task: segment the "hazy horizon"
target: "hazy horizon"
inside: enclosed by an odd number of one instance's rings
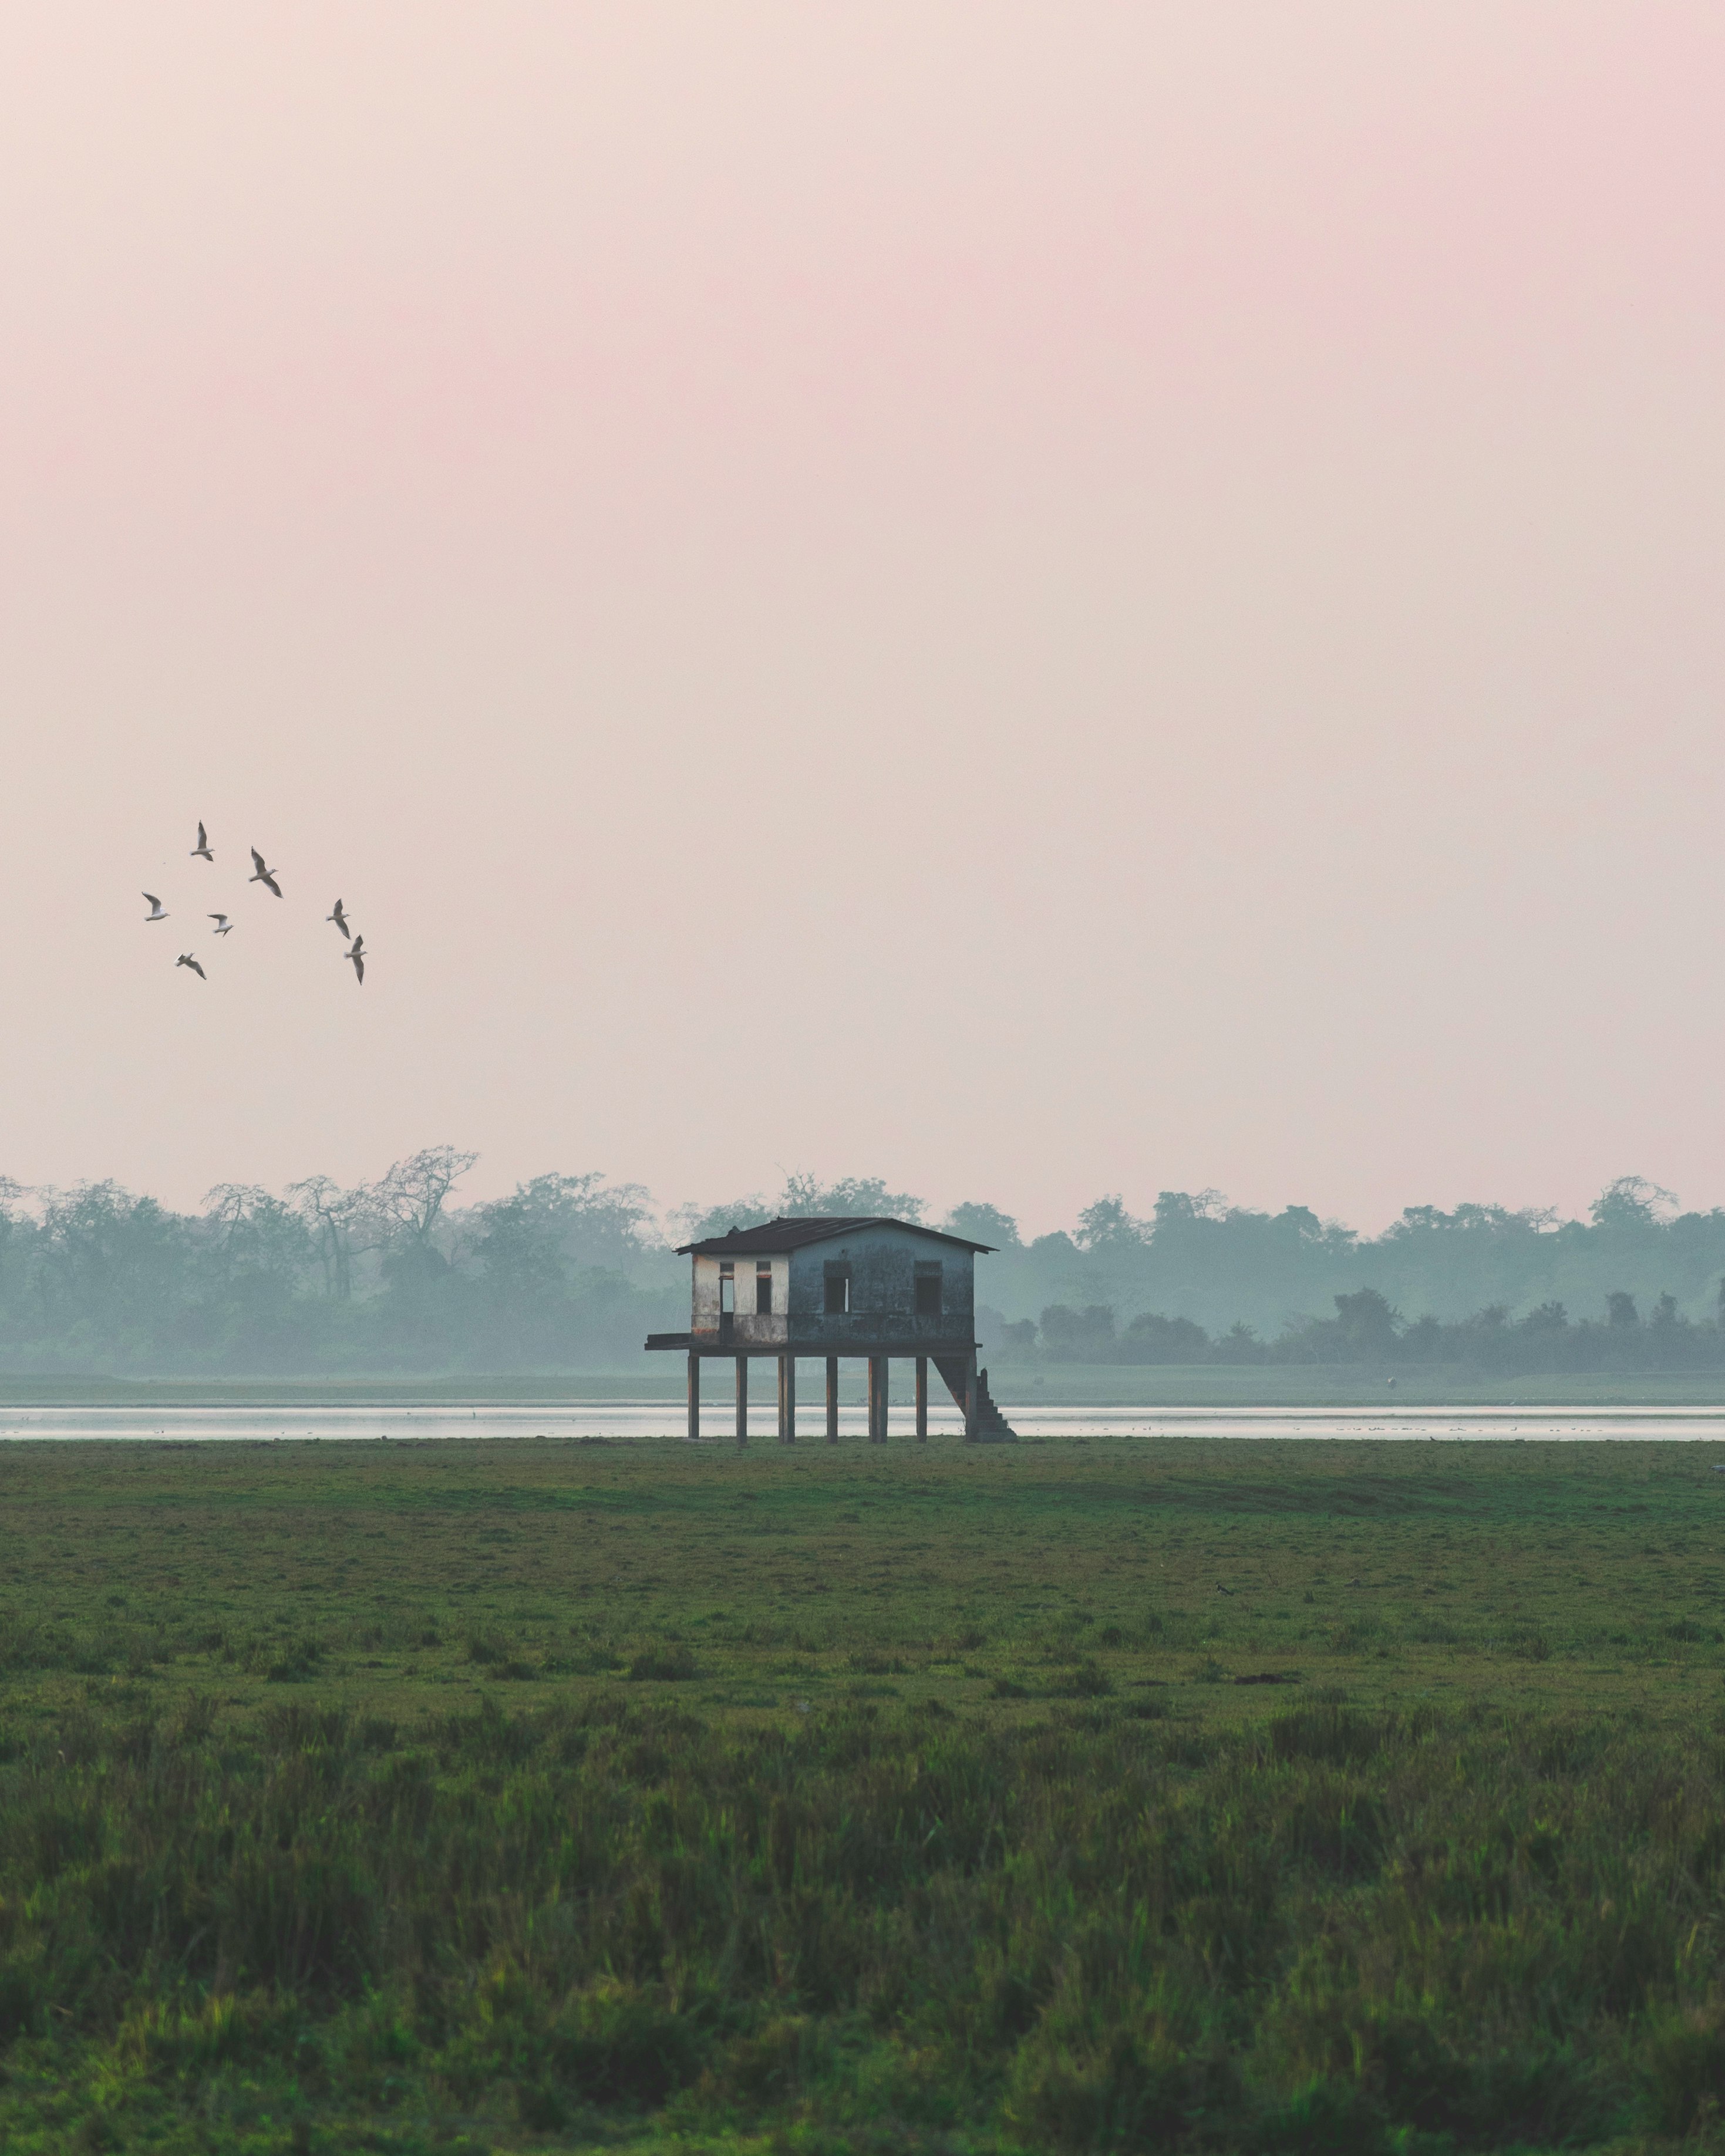
[[[1722,1202],[1717,856],[1725,790],[1725,297],[1717,270],[1725,229],[1725,17],[1703,6],[1471,0],[1419,15],[1368,4],[790,6],[303,5],[22,5],[0,19],[0,689],[7,716],[0,1171],[37,1184],[108,1176],[190,1207],[218,1180],[358,1179],[453,1133],[482,1153],[465,1198],[496,1197],[551,1161],[711,1194],[875,1172],[945,1208],[983,1199],[1043,1231],[1108,1190],[1142,1215],[1160,1190],[1219,1187],[1245,1207],[1303,1203],[1373,1233],[1408,1203],[1553,1204],[1570,1215],[1630,1169],[1705,1208]],[[326,916],[341,895],[372,957],[357,988]],[[281,902],[244,883],[253,844],[282,872]],[[218,860],[187,860],[201,818]]]
[[[316,1175],[278,1194],[227,1183],[189,1217],[106,1184],[22,1197],[0,1180],[0,1370],[41,1376],[145,1370],[257,1374],[415,1368],[496,1372],[636,1365],[647,1336],[676,1332],[688,1322],[689,1269],[672,1249],[784,1213],[919,1217],[921,1200],[872,1180],[740,1197],[705,1212],[656,1210],[640,1186],[550,1171],[502,1199],[474,1204],[459,1186],[475,1163],[472,1152],[440,1146],[397,1162],[373,1183],[345,1189]],[[1678,1213],[1673,1194],[1630,1176],[1600,1194],[1584,1223],[1478,1205],[1449,1214],[1417,1204],[1375,1240],[1297,1206],[1275,1214],[1227,1209],[1216,1192],[1163,1194],[1152,1219],[1134,1217],[1113,1197],[1093,1202],[1065,1232],[1026,1238],[1019,1222],[983,1201],[937,1223],[988,1251],[977,1278],[976,1335],[985,1353],[1054,1363],[1329,1363],[1377,1360],[1540,1372],[1725,1368],[1725,1211]]]
[[[1516,1208],[1482,1193],[1446,1209],[1410,1195],[1382,1223],[1363,1224],[1295,1192],[1255,1206],[1214,1185],[1193,1191],[1163,1189],[1141,1207],[1127,1201],[1117,1188],[1096,1190],[1060,1219],[1038,1220],[1016,1209],[999,1189],[969,1192],[961,1199],[937,1201],[885,1177],[840,1177],[829,1188],[806,1174],[771,1175],[724,1194],[666,1193],[633,1177],[540,1162],[510,1190],[483,1175],[484,1156],[453,1146],[436,1146],[401,1157],[347,1186],[347,1195],[362,1205],[403,1173],[444,1154],[456,1161],[439,1214],[463,1219],[560,1182],[588,1186],[581,1204],[622,1205],[637,1218],[644,1250],[719,1232],[721,1214],[745,1224],[772,1216],[889,1214],[942,1227],[952,1214],[992,1210],[1010,1224],[1025,1245],[1042,1236],[1065,1235],[1086,1243],[1086,1214],[1101,1214],[1126,1233],[1148,1235],[1161,1215],[1158,1200],[1172,1200],[1176,1217],[1212,1221],[1308,1213],[1312,1224],[1369,1243],[1434,1210],[1463,1227],[1471,1217],[1490,1215],[1537,1235],[1630,1211],[1652,1225],[1725,1212],[1632,1173],[1613,1178],[1585,1204],[1571,1210],[1538,1203]],[[341,1182],[306,1164],[274,1187],[228,1176],[185,1202],[167,1190],[127,1183],[121,1178],[79,1177],[33,1183],[9,1174],[0,1159],[0,1218],[40,1219],[49,1206],[113,1183],[131,1200],[152,1201],[190,1220],[217,1217],[226,1198],[264,1196],[300,1210],[308,1203],[300,1194],[325,1178],[336,1188]]]

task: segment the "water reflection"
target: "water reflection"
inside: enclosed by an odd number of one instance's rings
[[[622,1400],[308,1406],[288,1402],[165,1409],[133,1406],[0,1407],[0,1440],[177,1442],[680,1438],[685,1435],[685,1402],[670,1398],[655,1401]],[[1163,1408],[1003,1403],[1019,1438],[1139,1437],[1285,1438],[1441,1441],[1517,1439],[1556,1441],[1717,1439],[1725,1435],[1725,1407],[1496,1408],[1408,1409]],[[732,1442],[728,1403],[704,1403],[703,1441]],[[750,1440],[757,1445],[777,1441],[770,1404],[752,1401]],[[957,1438],[962,1426],[955,1409],[931,1403],[930,1429],[933,1438]],[[799,1410],[799,1441],[820,1443],[824,1434],[824,1410],[818,1402]],[[839,1412],[841,1440],[866,1441],[865,1409],[846,1405]],[[894,1440],[912,1437],[911,1408],[907,1401],[892,1406],[890,1432]]]

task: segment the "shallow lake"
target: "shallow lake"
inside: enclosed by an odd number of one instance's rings
[[[329,1441],[681,1437],[685,1431],[685,1402],[669,1396],[660,1400],[624,1399],[311,1405],[293,1402],[202,1406],[0,1405],[0,1440]],[[1725,1436],[1725,1406],[1572,1408],[1486,1407],[1383,1409],[1065,1405],[1040,1401],[1002,1404],[1019,1438],[1159,1437],[1363,1439],[1416,1441],[1497,1440],[1712,1440]],[[733,1442],[734,1410],[731,1396],[715,1387],[703,1402],[702,1440]],[[749,1435],[754,1444],[775,1442],[776,1419],[773,1399],[763,1391],[751,1399]],[[819,1394],[798,1399],[798,1440],[819,1443],[825,1426]],[[931,1401],[930,1428],[934,1437],[956,1438],[962,1427],[955,1408]],[[859,1443],[865,1440],[865,1410],[848,1403],[840,1410],[840,1438]],[[912,1409],[908,1397],[891,1407],[890,1426],[894,1440],[912,1437]]]

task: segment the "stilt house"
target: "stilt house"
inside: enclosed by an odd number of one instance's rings
[[[974,1335],[973,1260],[993,1247],[892,1218],[790,1217],[682,1246],[693,1262],[690,1331],[649,1336],[648,1350],[683,1352],[688,1358],[688,1431],[691,1440],[700,1435],[701,1362],[707,1357],[735,1360],[737,1441],[747,1442],[748,1358],[771,1355],[778,1365],[778,1434],[781,1443],[795,1440],[796,1364],[799,1357],[824,1360],[827,1440],[838,1442],[838,1364],[846,1356],[868,1362],[868,1428],[871,1442],[886,1442],[891,1358],[914,1360],[916,1438],[927,1437],[928,1369],[932,1364],[964,1413],[966,1438],[976,1441],[1012,1435],[988,1394]]]

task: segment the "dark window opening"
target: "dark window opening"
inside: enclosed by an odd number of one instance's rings
[[[757,1266],[756,1283],[756,1312],[757,1315],[771,1315],[773,1309],[773,1274],[770,1264]]]
[[[829,1315],[848,1314],[850,1309],[850,1275],[848,1267],[828,1265],[824,1276],[825,1297],[825,1313]]]
[[[942,1313],[942,1265],[918,1263],[916,1268],[915,1287],[915,1311],[918,1317],[939,1317]]]
[[[736,1283],[730,1269],[726,1268],[721,1274],[719,1291],[719,1306],[721,1317],[734,1314],[736,1305]]]

